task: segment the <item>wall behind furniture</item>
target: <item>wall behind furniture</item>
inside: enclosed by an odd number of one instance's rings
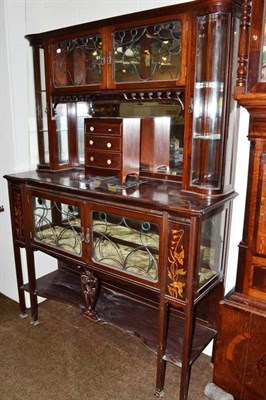
[[[0,203],[4,205],[5,212],[0,214],[0,292],[17,301],[17,293],[8,201],[7,185],[2,175],[30,169],[35,169],[37,161],[37,148],[32,59],[31,49],[24,38],[25,34],[39,32],[90,21],[152,8],[180,3],[180,0],[111,0],[82,0],[1,0],[0,5],[1,53],[0,62],[1,74],[0,79],[1,95],[0,112]],[[248,123],[247,111],[241,110],[241,119],[237,161],[236,182],[236,189],[239,195],[235,201],[234,206],[228,264],[229,270],[226,281],[226,290],[231,289],[235,281],[238,251],[238,244],[241,240],[245,199],[248,159],[248,142],[246,138]],[[38,276],[56,267],[54,261],[45,255],[38,254]],[[26,268],[24,264],[24,273],[26,278]]]

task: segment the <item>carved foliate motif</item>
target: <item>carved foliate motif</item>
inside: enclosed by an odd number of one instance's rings
[[[18,192],[13,192],[13,196],[14,214],[14,225],[15,237],[16,239],[21,241],[25,241],[24,231],[23,224],[23,213],[22,202],[21,193],[17,191]]]
[[[169,254],[168,261],[169,261],[168,268],[168,277],[171,281],[167,287],[170,295],[175,298],[183,298],[183,294],[185,286],[185,283],[181,281],[180,277],[187,275],[187,271],[183,268],[185,255],[183,239],[184,235],[184,230],[182,229],[176,230],[178,229],[171,229],[171,237]]]

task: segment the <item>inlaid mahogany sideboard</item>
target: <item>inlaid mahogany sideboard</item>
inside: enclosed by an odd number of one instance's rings
[[[157,356],[156,396],[163,396],[166,361],[181,366],[180,400],[187,400],[191,365],[217,333],[218,306],[224,292],[223,286],[226,264],[232,202],[235,196],[234,179],[238,113],[237,103],[232,96],[237,66],[237,52],[240,34],[241,0],[202,0],[147,11],[109,19],[27,36],[33,51],[39,159],[37,170],[6,176],[9,188],[11,216],[21,314],[26,314],[24,291],[30,292],[32,324],[38,324],[38,296],[70,303],[79,308],[84,316],[95,322],[106,322],[140,338]],[[36,251],[48,254],[58,260],[58,269],[36,280]],[[26,248],[29,283],[22,280],[20,248]]]

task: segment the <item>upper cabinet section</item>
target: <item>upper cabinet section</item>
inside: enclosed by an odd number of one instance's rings
[[[140,177],[175,180],[182,184],[182,189],[203,195],[217,195],[233,191],[237,111],[236,102],[232,96],[232,89],[235,85],[237,65],[241,9],[242,0],[199,0],[119,17],[89,23],[29,36],[27,38],[33,48],[39,153],[39,170],[84,169],[84,163],[96,158],[88,151],[84,131],[84,118],[140,118],[140,131],[138,148]],[[126,143],[122,143],[119,149],[126,148],[130,142],[128,134]],[[86,158],[86,151],[91,156]]]
[[[187,19],[185,14],[180,15],[176,14],[173,19],[153,19],[148,24],[134,23],[118,24],[114,26],[108,26],[92,31],[85,31],[80,34],[59,35],[47,40],[43,39],[43,45],[47,54],[47,62],[46,67],[49,72],[49,83],[51,92],[73,92],[88,91],[118,88],[142,88],[144,84],[149,87],[181,86],[185,84],[187,41]]]

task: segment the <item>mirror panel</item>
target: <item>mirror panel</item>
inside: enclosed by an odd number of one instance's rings
[[[184,128],[184,113],[182,105],[176,101],[156,101],[155,99],[147,102],[143,101],[120,101],[107,103],[101,102],[94,102],[92,111],[94,117],[136,117],[141,118],[141,149],[140,172],[143,174],[151,174],[162,175],[182,176],[183,166]]]

